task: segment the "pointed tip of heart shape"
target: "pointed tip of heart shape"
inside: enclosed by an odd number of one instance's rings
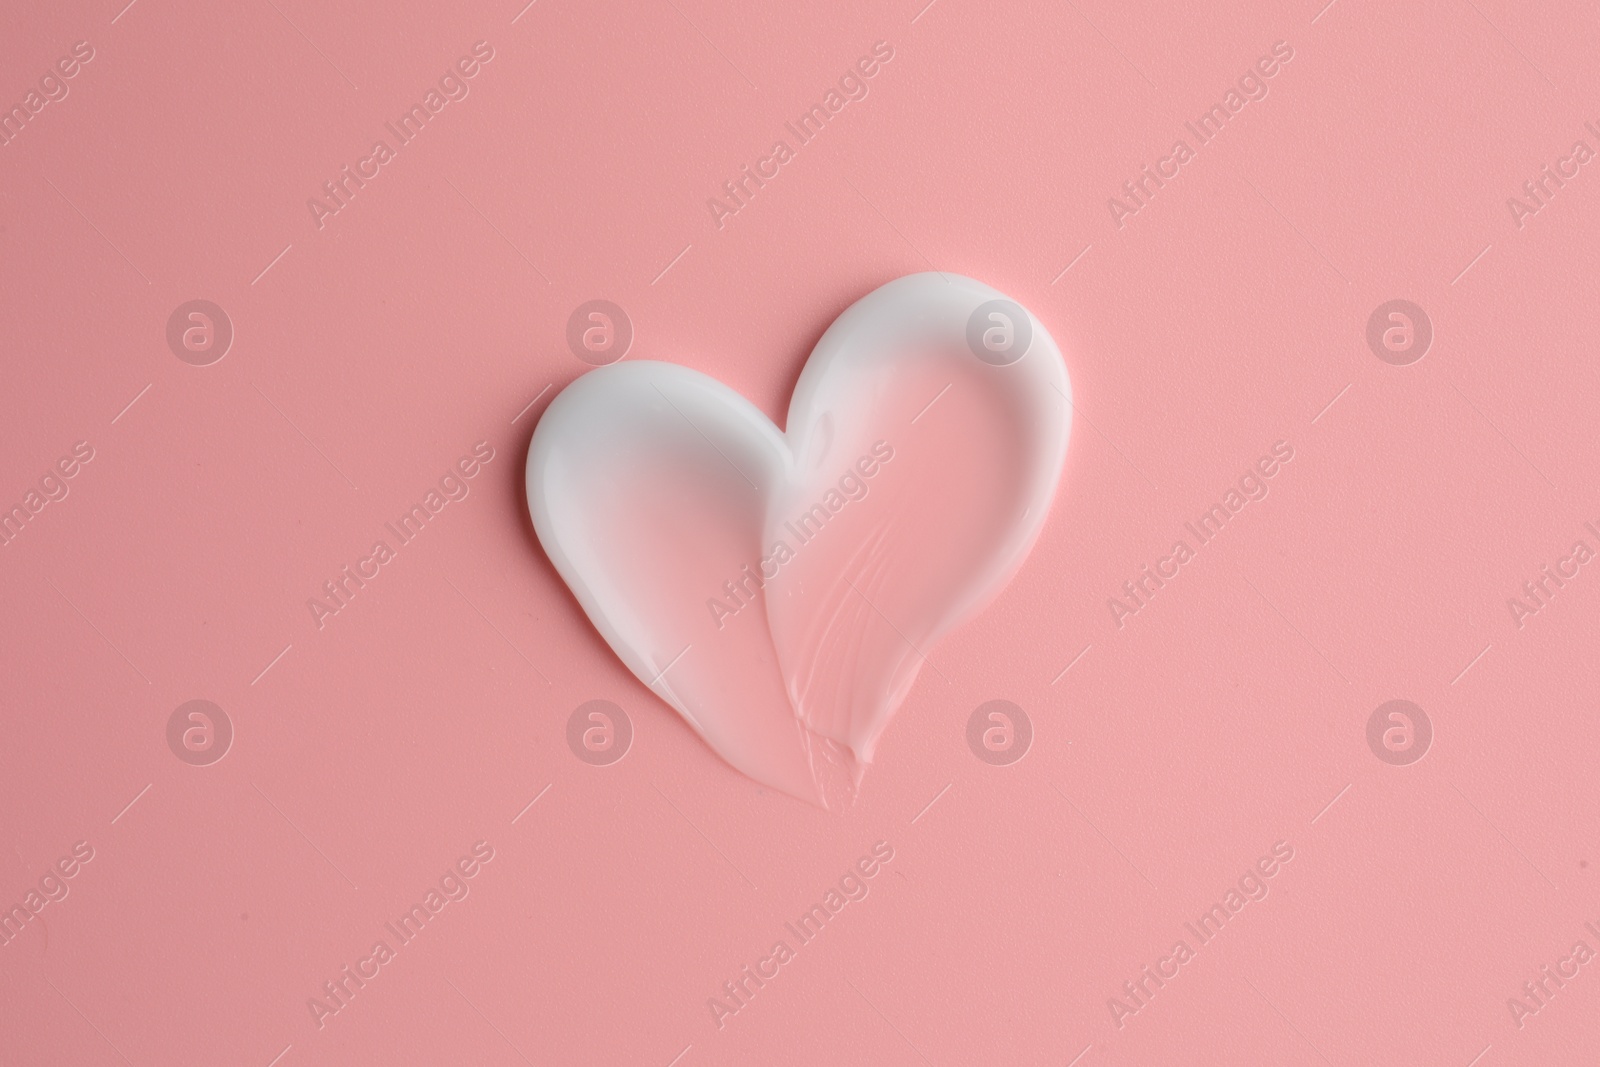
[[[807,754],[811,772],[810,794],[801,797],[830,811],[837,812],[848,810],[857,799],[866,766],[850,748],[831,739],[806,731]]]
[[[751,778],[835,811],[852,805],[881,736],[925,666],[951,681],[929,657],[942,637],[990,604],[1019,569],[1043,526],[1064,462],[1071,421],[1070,385],[1060,351],[1044,326],[1006,296],[959,274],[923,273],[891,281],[847,309],[820,338],[798,379],[783,432],[734,390],[687,367],[630,360],[584,374],[554,399],[534,431],[527,467],[528,505],[541,544],[596,628],[629,669],[676,710],[732,766]]]

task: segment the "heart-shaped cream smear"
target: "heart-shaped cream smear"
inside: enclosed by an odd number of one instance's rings
[[[526,471],[529,508],[540,543],[598,630],[633,673],[678,711],[721,756],[748,777],[831,808],[849,804],[889,722],[945,634],[977,613],[1004,588],[1027,556],[1046,518],[1066,454],[1071,418],[1070,384],[1059,350],[1043,326],[1005,296],[969,278],[929,272],[890,282],[847,309],[818,341],[795,387],[785,433],[729,387],[677,364],[637,361],[600,368],[577,379],[552,401],[533,435]]]

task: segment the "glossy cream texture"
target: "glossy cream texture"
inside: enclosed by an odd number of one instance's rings
[[[981,361],[967,346],[967,322],[976,307],[1002,295],[972,279],[931,273],[900,278],[852,305],[820,339],[797,383],[784,433],[734,391],[699,373],[664,362],[625,362],[586,373],[554,399],[533,436],[527,468],[528,504],[541,544],[593,623],[631,671],[672,706],[736,769],[758,781],[833,809],[849,804],[892,716],[924,669],[937,673],[936,646],[942,636],[980,611],[1014,576],[1036,539],[1059,481],[1070,429],[1070,385],[1058,348],[1036,319],[1026,355],[1005,367]]]

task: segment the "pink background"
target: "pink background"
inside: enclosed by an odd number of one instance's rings
[[[1596,565],[1518,627],[1506,602],[1600,523],[1595,435],[1599,177],[1587,166],[1519,228],[1505,202],[1600,120],[1596,13],[1582,4],[1309,2],[800,4],[472,2],[451,5],[72,1],[9,12],[0,39],[0,102],[15,103],[80,39],[96,55],[0,154],[0,504],[9,509],[79,440],[95,455],[0,554],[0,905],[16,903],[80,840],[95,854],[0,956],[0,1061],[9,1064],[532,1063],[1579,1064],[1599,1057],[1600,959],[1518,1025],[1506,1003],[1599,925]],[[1027,305],[1064,345],[1079,412],[1060,496],[1032,558],[996,606],[940,647],[886,736],[856,808],[834,816],[757,787],[728,768],[614,659],[540,553],[525,514],[521,458],[542,405],[586,367],[565,348],[566,316],[593,297],[622,304],[637,331],[630,357],[674,360],[723,379],[776,419],[812,343],[842,308],[881,283],[931,265],[981,278]],[[479,440],[496,458],[421,536],[319,631],[305,604]],[[1108,601],[1280,438],[1296,458],[1120,630]],[[705,203],[881,39],[895,58],[720,231]],[[305,204],[481,39],[495,58],[321,230]],[[706,1005],[880,839],[895,858],[720,1031]],[[1293,61],[1121,229],[1106,204],[1280,40]],[[307,1005],[479,840],[495,852],[453,902],[320,1029]],[[1136,1014],[1114,1023],[1107,1004],[1279,840],[1294,859]],[[989,699],[1015,700],[1035,724],[1032,751],[1007,768],[979,762],[964,740],[968,715]],[[589,767],[566,748],[566,717],[597,697],[625,707],[636,735],[621,763]],[[167,316],[193,297],[222,305],[237,335],[220,363],[191,367],[167,349]],[[1367,316],[1392,297],[1422,305],[1436,334],[1421,362],[1391,367],[1367,348]],[[221,762],[191,767],[166,746],[168,716],[196,697],[220,704],[237,733]],[[1367,747],[1367,717],[1395,697],[1417,702],[1436,731],[1425,759],[1392,767]]]

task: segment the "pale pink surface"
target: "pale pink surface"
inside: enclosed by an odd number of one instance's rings
[[[1594,961],[1519,1029],[1505,1003],[1600,924],[1594,566],[1518,628],[1505,602],[1600,524],[1595,345],[1600,232],[1591,164],[1519,229],[1505,201],[1581,138],[1596,148],[1594,15],[1585,5],[1308,3],[788,4],[769,11],[676,0],[673,5],[455,5],[198,4],[117,0],[13,12],[0,46],[8,102],[85,38],[96,56],[0,156],[0,499],[8,508],[81,439],[95,456],[0,555],[6,741],[0,752],[0,902],[14,901],[83,839],[95,856],[0,959],[0,1063],[570,1063],[722,1063],[1435,1064],[1581,1064],[1600,1057]],[[588,369],[564,349],[567,314],[594,296],[623,304],[637,329],[631,357],[679,361],[727,383],[777,420],[811,344],[845,306],[878,284],[932,265],[982,279],[1035,310],[1068,353],[1078,416],[1058,506],[1018,579],[982,617],[945,641],[886,734],[856,807],[839,816],[751,786],[617,663],[538,551],[524,514],[520,460],[545,389]],[[481,39],[496,57],[320,232],[304,204]],[[305,1005],[482,839],[496,850],[469,888],[320,1030]],[[1255,100],[1119,230],[1105,203],[1281,39],[1295,51]],[[895,849],[869,887],[719,1031],[706,1005],[880,839]],[[704,205],[881,39],[894,59],[720,231]],[[1295,458],[1120,631],[1105,604],[1281,439]],[[305,604],[482,439],[496,457],[320,631]],[[1279,840],[1294,859],[1136,1015],[1115,1027],[1106,1005]],[[221,363],[192,368],[166,349],[168,313],[195,296],[226,308],[237,336]],[[636,735],[621,763],[588,767],[566,750],[567,715],[594,697],[626,707]],[[1396,296],[1426,308],[1436,337],[1421,363],[1392,368],[1366,347],[1368,313]],[[1009,768],[977,761],[963,735],[974,707],[1013,699],[1034,721],[1033,751]],[[192,768],[167,750],[167,717],[194,697],[221,704],[237,733],[224,760]],[[1433,751],[1408,768],[1379,762],[1364,737],[1372,709],[1402,696],[1432,717]]]

